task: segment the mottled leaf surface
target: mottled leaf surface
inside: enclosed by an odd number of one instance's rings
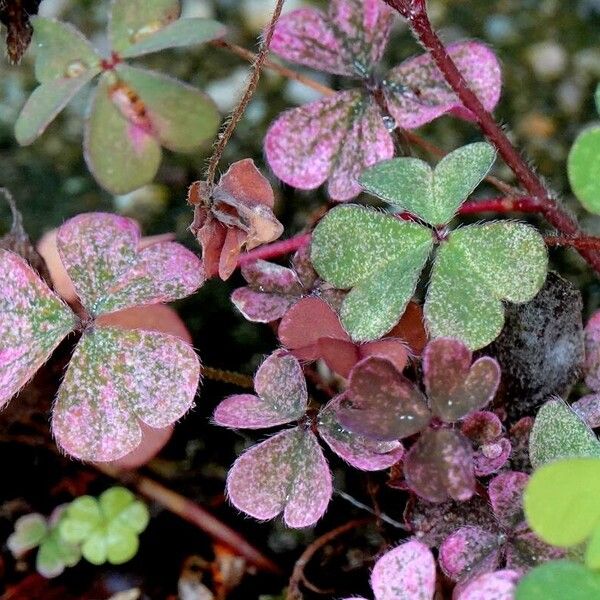
[[[442,243],[437,253],[424,310],[430,332],[433,337],[455,337],[462,340],[472,349],[478,349],[493,341],[501,332],[504,322],[504,309],[502,301],[521,303],[532,299],[544,283],[547,266],[547,253],[543,238],[535,229],[524,224],[503,221],[463,227],[454,231],[446,242]]]
[[[163,334],[133,330],[128,332],[118,329],[97,327],[86,332],[77,346],[58,392],[53,414],[52,429],[58,445],[70,454],[81,459],[99,462],[117,460],[140,444],[142,433],[138,419],[155,428],[165,427],[180,418],[192,405],[198,384],[200,367],[197,356],[189,345],[177,338]]]
[[[356,206],[345,206],[332,209],[318,225],[313,234],[312,249],[312,259],[316,270],[326,281],[339,288],[353,288],[342,304],[341,315],[342,324],[355,341],[365,341],[378,338],[390,330],[400,317],[415,290],[417,281],[433,245],[431,232],[417,223],[403,222],[382,213]]]
[[[488,488],[488,496],[494,513],[501,525],[507,527],[515,527],[523,522],[524,516],[522,499],[523,493],[529,479],[528,474],[512,471],[507,471],[497,476],[490,481]]]
[[[466,145],[446,155],[434,169],[422,160],[410,157],[397,158],[379,163],[363,172],[360,179],[361,185],[368,191],[393,205],[409,212],[433,225],[444,225],[452,219],[459,207],[486,175],[495,160],[495,150],[491,145],[482,142]]]
[[[21,257],[9,251],[0,249],[0,270],[3,280],[0,290],[0,407],[4,406],[27,382],[47,359],[55,348],[68,333],[74,329],[76,322],[75,316],[59,297],[55,295]]]
[[[585,338],[585,380],[587,385],[595,391],[600,391],[600,311],[596,311],[589,320],[584,330]]]
[[[267,161],[277,177],[289,185],[306,190],[315,189],[328,180],[327,189],[331,198],[337,201],[345,201],[357,196],[361,189],[357,179],[365,168],[393,156],[393,142],[375,103],[360,90],[347,90],[283,113],[270,127],[265,138],[265,150]]]
[[[472,364],[472,355],[469,349],[460,341],[448,338],[437,338],[428,344],[423,353],[423,369],[425,385],[433,414],[448,423],[454,422],[487,405],[494,398],[500,379],[500,367],[494,359],[487,357],[480,358]]]
[[[562,400],[557,398],[548,401],[538,411],[529,441],[529,450],[531,462],[534,468],[549,462],[564,458],[587,457],[600,457],[600,441],[586,423]]]
[[[399,127],[410,129],[419,127],[450,111],[455,112],[465,117],[473,118],[470,112],[465,109],[458,98],[449,86],[429,55],[425,54],[406,61],[388,72],[384,89],[389,110]],[[469,41],[452,44],[447,47],[448,52],[471,88],[490,112],[494,109],[500,97],[501,85],[501,71],[499,63],[493,52],[482,43]]]
[[[173,242],[161,242],[138,249],[141,235],[137,223],[127,218],[105,213],[86,213],[69,220],[58,230],[57,245],[62,262],[74,284],[81,302],[92,315],[114,312],[131,306],[167,302],[190,295],[204,282],[204,276],[201,261],[191,252],[181,245]]]
[[[236,428],[260,428],[283,424],[299,419],[305,414],[308,398],[306,383],[302,369],[297,359],[287,352],[279,350],[268,357],[258,370],[254,378],[254,384],[257,395],[244,394],[231,396],[222,401],[214,412],[213,419],[218,425]]]
[[[290,527],[298,528],[311,526],[323,515],[329,503],[332,493],[331,473],[315,435],[308,430],[299,427],[284,431],[249,449],[236,460],[228,475],[227,484],[227,494],[233,505],[243,512],[259,520],[272,519],[282,512],[285,524]]]
[[[509,569],[482,574],[470,581],[456,593],[456,600],[514,600],[514,596],[517,582],[519,577],[519,573]]]
[[[349,431],[340,424],[337,415],[344,398],[340,395],[332,399],[320,412],[318,418],[318,431],[320,436],[336,454],[356,468],[367,471],[376,471],[388,468],[402,459],[405,450],[399,441],[376,441]]]

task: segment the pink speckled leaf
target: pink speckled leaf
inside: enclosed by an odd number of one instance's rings
[[[127,331],[106,327],[94,327],[85,332],[74,353],[58,393],[53,412],[52,428],[58,444],[68,453],[80,459],[100,462],[118,460],[138,446],[143,436],[138,419],[155,428],[163,428],[176,421],[191,407],[198,386],[200,371],[199,360],[191,347],[178,338],[159,333],[136,330]]]
[[[308,398],[306,383],[301,367],[296,358],[280,349],[268,357],[257,371],[254,380],[255,389],[258,395],[243,394],[231,396],[222,401],[214,412],[213,419],[217,425],[235,428],[264,428],[282,424],[299,419],[305,414]]]
[[[302,8],[283,15],[277,24],[270,48],[283,57],[293,62],[339,75],[358,76],[367,76],[382,56],[387,43],[393,18],[391,10],[380,0],[332,0],[329,4],[328,14],[312,8]]]
[[[482,574],[470,581],[465,586],[457,586],[453,596],[454,600],[514,600],[516,587],[517,582],[519,578],[519,573],[511,570],[501,570],[496,572]]]
[[[592,428],[596,428],[600,427],[600,394],[591,394],[583,397],[571,404],[571,408]]]
[[[479,477],[483,476],[487,476],[497,472],[506,465],[510,457],[512,449],[511,442],[506,438],[502,438],[496,441],[484,444],[478,448],[473,457],[473,466],[475,475]]]
[[[585,335],[585,380],[588,386],[595,391],[600,391],[600,311],[596,311],[587,323],[584,331]]]
[[[270,126],[265,139],[265,151],[268,163],[278,177],[289,185],[306,190],[315,189],[328,180],[328,192],[333,200],[345,201],[357,196],[362,189],[356,180],[365,168],[393,156],[393,141],[385,126],[379,109],[370,98],[360,90],[348,90],[285,112]]]
[[[281,321],[278,331],[280,341],[284,346],[292,351],[294,355],[303,360],[317,360],[321,355],[318,342],[320,338],[331,338],[343,340],[349,340],[349,336],[344,330],[336,313],[324,300],[316,297],[306,297],[301,299],[289,309]]]
[[[27,382],[47,359],[63,338],[75,327],[76,317],[60,298],[53,293],[21,256],[0,248],[0,271],[3,280],[0,289],[0,409],[4,406]]]
[[[332,493],[332,481],[330,471],[317,440],[313,433],[301,427],[297,427],[277,434],[248,450],[236,460],[228,475],[227,484],[228,497],[234,506],[243,512],[259,520],[272,519],[283,511],[284,522],[290,527],[298,528],[311,526],[323,515],[329,503]]]
[[[399,127],[410,129],[419,127],[450,111],[467,118],[473,117],[462,105],[458,98],[446,83],[442,75],[429,55],[425,54],[406,61],[391,70],[387,75],[384,90],[389,110]],[[446,48],[472,89],[483,103],[487,110],[492,111],[498,102],[501,89],[501,69],[495,54],[484,44],[472,41],[451,44]]]
[[[343,400],[343,395],[334,398],[320,411],[318,419],[318,431],[321,437],[335,453],[355,468],[367,471],[375,471],[385,469],[400,461],[404,453],[403,445],[398,441],[383,442],[370,440],[362,436],[350,432],[343,428],[337,419],[336,414]]]
[[[436,416],[448,423],[462,419],[470,413],[482,408],[492,400],[497,390],[500,379],[500,368],[496,360],[489,357],[480,358],[471,365],[472,355],[469,349],[461,341],[447,338],[438,338],[429,343],[423,352],[423,363],[424,379],[432,411]]]
[[[236,289],[231,296],[232,302],[248,321],[267,323],[281,318],[303,293],[303,288],[293,270],[276,264],[261,260],[242,266],[242,274],[249,285],[245,287]]]
[[[489,498],[495,515],[502,526],[513,528],[524,521],[522,498],[525,487],[529,478],[527,474],[514,471],[508,471],[497,476],[490,481],[488,489]]]
[[[201,261],[191,252],[179,244],[172,242],[155,243],[139,251],[140,231],[134,220],[106,213],[89,213],[80,215],[66,222],[58,231],[57,244],[61,258],[84,306],[93,316],[117,311],[131,306],[167,302],[190,295],[205,281]]]
[[[428,547],[416,540],[412,540],[397,547],[383,555],[375,564],[371,577],[371,584],[376,600],[432,600],[435,591],[436,569],[434,557]]]
[[[390,441],[405,438],[424,429],[429,422],[431,415],[424,396],[416,386],[399,372],[388,360],[370,356],[358,363],[351,373],[347,395],[351,406],[342,406],[338,411],[338,419],[343,426],[353,432],[375,440]]]
[[[404,465],[404,471],[407,483],[412,490],[420,496],[432,502],[442,502],[450,498],[462,501],[469,499],[473,494],[475,487],[475,480],[472,461],[473,453],[469,440],[455,430],[445,429],[434,430],[428,429],[420,435],[419,439],[410,449],[405,458]]]
[[[501,549],[504,542],[500,535],[476,527],[468,526],[459,529],[444,540],[439,550],[439,564],[446,575],[454,581],[461,581],[489,571],[493,571],[498,565],[501,557]]]

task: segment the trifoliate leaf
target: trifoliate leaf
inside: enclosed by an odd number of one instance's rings
[[[357,206],[345,206],[332,209],[314,230],[312,245],[312,259],[316,270],[326,281],[339,288],[353,288],[342,304],[341,315],[342,324],[354,340],[365,341],[379,338],[393,327],[402,314],[415,289],[418,278],[433,245],[432,232],[418,224],[399,221],[391,216]]]
[[[587,457],[600,457],[600,442],[594,433],[584,421],[561,399],[552,399],[545,403],[538,411],[529,441],[529,452],[532,465],[536,468],[548,462],[564,458]]]
[[[109,191],[115,194],[124,194],[142,186],[152,180],[158,169],[161,159],[161,150],[159,142],[154,136],[146,116],[137,112],[138,105],[134,102],[135,98],[128,89],[118,85],[112,73],[104,73],[101,78],[90,105],[84,131],[84,156],[88,167],[98,182]],[[118,103],[123,112],[117,107]]]
[[[0,249],[0,270],[3,280],[0,290],[0,407],[4,406],[31,378],[67,334],[75,328],[76,317],[60,298],[54,294],[26,262],[19,256],[9,251]]]
[[[52,428],[57,443],[70,454],[83,460],[98,461],[110,461],[120,459],[139,445],[143,434],[138,419],[155,428],[166,427],[184,415],[193,403],[199,381],[200,369],[199,361],[191,346],[177,338],[168,335],[137,330],[126,331],[105,327],[95,327],[85,332],[74,353],[58,393],[53,413]]]
[[[227,492],[230,500],[235,507],[258,520],[272,519],[282,512],[286,526],[298,528],[311,526],[323,515],[329,503],[332,493],[332,483],[331,474],[315,435],[302,427],[286,430],[249,449],[236,460],[228,475],[227,484]]]
[[[521,580],[516,590],[515,600],[567,600],[590,600],[594,598],[600,598],[600,574],[587,569],[583,564],[562,560],[547,563],[536,567]]]
[[[219,404],[214,413],[213,420],[218,425],[235,428],[264,428],[287,423],[301,418],[306,412],[308,397],[305,378],[297,358],[280,349],[266,359],[258,370],[254,378],[254,385],[257,395],[241,394],[228,397]]]
[[[521,303],[532,299],[544,283],[547,267],[547,253],[543,239],[535,229],[523,224],[505,221],[464,227],[451,233],[448,240],[442,243],[437,253],[424,310],[430,332],[433,337],[454,337],[463,341],[473,350],[483,347],[495,339],[502,329],[504,321],[503,300]]]
[[[211,98],[196,88],[165,75],[148,70],[132,67],[126,64],[119,64],[116,69],[118,76],[139,98],[152,135],[157,138],[164,147],[177,152],[185,152],[197,148],[216,133],[219,125],[219,114],[215,105]]]
[[[470,144],[458,149],[444,157],[433,170],[426,162],[413,158],[398,158],[379,163],[364,172],[359,181],[366,190],[390,203],[415,215],[431,225],[444,225],[450,221],[460,206],[485,176],[495,160],[495,150],[491,145],[482,142]]]
[[[58,230],[57,245],[61,259],[74,285],[80,300],[92,316],[96,316],[134,306],[167,302],[184,297],[194,292],[205,281],[201,261],[190,251],[175,242],[159,242],[138,250],[141,237],[139,227],[134,220],[106,213],[86,213],[69,220]]]
[[[572,547],[582,543],[600,526],[600,506],[597,501],[600,496],[600,458],[572,458],[547,464],[535,470],[524,493],[524,507],[527,520],[531,528],[542,540],[557,546]]]
[[[568,175],[572,190],[585,208],[591,213],[600,214],[600,127],[596,126],[584,131],[577,137],[568,157]]]

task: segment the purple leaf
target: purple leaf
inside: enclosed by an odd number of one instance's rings
[[[315,189],[328,180],[328,193],[334,201],[345,201],[357,196],[362,189],[356,180],[365,168],[393,156],[393,141],[385,126],[379,109],[372,100],[360,90],[346,90],[283,113],[270,127],[265,138],[265,151],[268,163],[278,178],[290,185],[305,190]]]
[[[347,395],[352,407],[339,407],[338,418],[341,424],[350,431],[376,440],[387,441],[405,438],[424,429],[429,422],[431,415],[426,403],[426,399],[417,387],[397,370],[392,363],[387,360],[371,356],[358,363],[351,373]]]
[[[405,458],[404,466],[406,481],[413,491],[424,498],[433,502],[442,502],[450,498],[463,501],[469,499],[474,492],[475,484],[472,461],[472,450],[470,441],[457,431],[446,429],[433,430],[429,429],[422,433],[418,440],[410,449]]]
[[[311,526],[323,515],[329,503],[332,493],[332,482],[329,468],[316,438],[309,430],[298,427],[277,434],[248,450],[236,460],[228,475],[227,484],[227,493],[232,504],[241,511],[259,520],[273,519],[281,512],[287,526],[297,528]]]
[[[312,8],[303,8],[284,15],[278,21],[271,44],[272,50],[290,61],[334,74],[353,76],[365,76],[380,59],[387,43],[394,14],[379,0],[332,0],[329,4],[328,14]]]
[[[321,437],[336,454],[355,468],[367,471],[376,471],[388,468],[402,459],[404,452],[402,444],[398,441],[382,442],[374,441],[346,430],[341,426],[337,419],[336,414],[343,399],[342,395],[334,398],[320,411],[318,419],[318,431]]]
[[[600,394],[591,394],[583,397],[571,404],[571,408],[592,428],[596,428],[600,427]]]
[[[585,381],[590,388],[595,391],[600,391],[600,311],[596,311],[589,320],[584,330],[585,336]]]
[[[140,445],[142,435],[139,419],[154,428],[166,427],[184,415],[191,406],[198,386],[200,371],[199,361],[191,346],[174,336],[138,330],[125,331],[120,329],[96,326],[87,330],[76,348],[63,381],[59,389],[53,412],[52,429],[57,442],[66,452],[80,459],[100,462],[118,460]]]
[[[249,285],[245,287],[236,289],[231,296],[232,302],[247,320],[255,322],[267,323],[281,318],[303,293],[303,288],[294,271],[276,264],[261,260],[242,266],[242,274]]]
[[[132,219],[104,213],[90,213],[80,215],[66,222],[58,231],[57,244],[61,258],[84,306],[93,316],[113,312],[136,305],[152,304],[170,301],[188,296],[201,286],[205,279],[201,261],[191,252],[179,244],[172,242],[155,243],[139,251],[140,230]]]
[[[474,474],[479,477],[490,475],[497,472],[506,464],[510,457],[512,448],[510,441],[506,438],[502,438],[494,442],[486,443],[479,447],[473,457]]]
[[[514,600],[516,587],[517,582],[519,578],[519,573],[511,570],[502,570],[494,572],[480,575],[463,586],[457,586],[453,596],[454,600]]]
[[[471,114],[463,107],[459,99],[446,83],[443,76],[429,55],[425,54],[406,61],[391,70],[387,75],[384,90],[389,110],[399,127],[409,129],[417,128],[450,111],[462,117],[473,118]],[[501,70],[497,59],[493,52],[482,43],[469,41],[452,44],[447,47],[448,52],[472,89],[483,103],[487,110],[492,111],[498,102],[501,89]]]
[[[494,359],[487,357],[480,358],[471,365],[472,355],[469,349],[460,341],[446,338],[440,338],[430,342],[424,350],[423,359],[424,379],[433,414],[449,424],[463,418],[472,412],[481,409],[492,400],[497,390],[500,379],[500,367]]]
[[[75,327],[76,317],[60,298],[53,293],[27,263],[19,256],[9,251],[0,249],[0,270],[3,280],[0,290],[0,409],[4,406],[27,382],[48,358],[52,352],[65,336]]]
[[[538,538],[534,533],[527,531],[514,536],[510,543],[506,546],[506,563],[507,567],[520,573],[524,573],[537,565],[545,563],[553,560],[557,560],[565,557],[565,553],[564,549],[551,546]]]
[[[513,471],[508,471],[497,476],[489,482],[488,492],[490,501],[495,515],[502,526],[509,528],[514,528],[524,521],[524,517],[522,501],[523,492],[529,478],[527,474]]]
[[[308,398],[306,383],[302,369],[296,358],[280,349],[268,357],[257,371],[254,380],[255,389],[258,395],[243,394],[231,396],[222,401],[216,409],[212,419],[216,424],[227,427],[252,429],[271,427],[299,419],[305,414]]]
[[[412,540],[401,545],[383,555],[375,564],[371,577],[371,584],[376,600],[432,600],[435,590],[436,569],[434,557],[428,547],[416,540]]]
[[[478,411],[467,416],[461,423],[461,432],[474,442],[481,445],[495,441],[501,437],[503,430],[502,423],[497,415],[490,411]]]
[[[440,547],[439,554],[439,560],[440,566],[446,575],[454,581],[461,581],[495,569],[498,565],[501,557],[501,550],[504,542],[500,536],[476,527],[468,526],[458,530],[445,539]]]

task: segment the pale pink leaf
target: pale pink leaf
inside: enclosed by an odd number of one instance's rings
[[[172,301],[190,295],[204,283],[204,275],[201,261],[191,252],[179,244],[172,242],[164,242],[153,244],[140,250],[140,232],[136,223],[130,219],[106,213],[89,213],[80,215],[66,222],[58,231],[57,242],[61,258],[84,306],[93,316],[117,311],[132,306]]]
[[[52,429],[60,448],[80,459],[100,462],[117,460],[132,451],[140,444],[142,433],[139,420],[154,428],[164,428],[183,416],[193,403],[200,376],[200,363],[192,348],[186,343],[175,337],[163,334],[138,330],[127,331],[106,327],[91,327],[83,335],[74,353],[58,393],[53,412]]]
[[[227,494],[233,505],[241,511],[259,520],[272,519],[282,512],[284,521],[289,527],[298,528],[311,526],[323,515],[327,508],[332,494],[332,481],[330,471],[317,440],[313,433],[301,427],[297,427],[277,434],[248,450],[236,460],[229,473],[227,481]]]
[[[473,466],[475,475],[479,477],[490,475],[497,472],[506,465],[510,457],[512,449],[511,442],[506,438],[502,438],[496,441],[484,444],[478,448],[473,457]]]
[[[391,10],[381,0],[332,0],[329,4],[328,14],[312,8],[302,8],[283,15],[278,22],[271,44],[271,49],[281,56],[293,62],[339,75],[366,77],[381,58],[387,44],[393,16]]]
[[[592,428],[596,428],[600,427],[600,394],[591,394],[583,397],[571,404],[571,408]]]
[[[375,564],[371,577],[371,584],[376,600],[432,600],[435,591],[436,567],[434,558],[428,547],[416,540],[412,540],[397,547],[383,555]]]
[[[483,574],[470,581],[465,586],[456,586],[453,596],[453,600],[514,600],[516,587],[519,577],[519,573],[511,570],[502,570]]]
[[[439,550],[439,563],[446,576],[455,581],[463,581],[485,572],[492,571],[498,566],[501,556],[501,552],[504,542],[502,536],[473,526],[467,526],[459,529],[444,540]]]
[[[451,111],[457,113],[461,116],[473,118],[448,85],[429,54],[424,54],[406,61],[391,70],[387,75],[384,90],[389,110],[399,127],[409,129],[417,128]],[[472,41],[451,44],[446,49],[472,89],[488,111],[492,111],[498,102],[501,89],[501,69],[495,54],[484,44]]]
[[[367,471],[376,471],[388,468],[400,461],[404,453],[403,445],[398,441],[381,442],[372,440],[348,431],[337,420],[336,414],[343,399],[341,395],[334,398],[320,411],[318,419],[318,431],[321,437],[336,454],[355,468]]]
[[[333,200],[345,201],[357,196],[362,189],[356,180],[365,168],[393,156],[394,149],[392,139],[384,124],[380,111],[373,101],[360,90],[347,90],[283,113],[270,127],[265,138],[265,151],[268,163],[278,177],[289,185],[306,190],[315,189],[329,179],[328,192]]]
[[[0,249],[0,270],[3,279],[0,291],[0,408],[4,406],[29,380],[47,359],[61,341],[76,326],[76,317],[60,298],[53,293],[23,258],[9,251]]]
[[[255,389],[258,395],[244,394],[231,396],[222,401],[214,412],[213,419],[217,425],[235,428],[264,428],[287,423],[299,419],[305,414],[308,398],[306,383],[302,369],[296,358],[283,350],[279,350],[268,357],[257,371],[254,380]]]
[[[489,482],[488,492],[490,501],[495,515],[500,523],[503,527],[515,528],[524,521],[523,503],[522,499],[523,493],[529,478],[527,474],[514,471],[508,471],[497,476]]]
[[[600,310],[594,313],[586,325],[584,332],[585,334],[585,381],[590,388],[595,391],[600,392]]]
[[[442,502],[450,498],[462,501],[469,499],[473,495],[475,488],[475,480],[472,461],[473,453],[469,440],[455,430],[445,429],[434,430],[429,429],[421,433],[417,441],[410,449],[405,458],[404,465],[404,471],[407,483],[412,490],[420,496],[432,502]]]

